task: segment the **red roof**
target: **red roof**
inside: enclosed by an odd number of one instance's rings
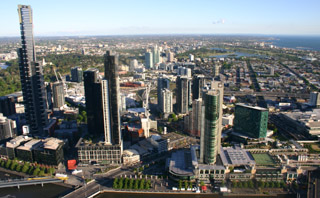
[[[207,187],[205,186],[201,186],[201,189],[204,191],[208,190],[207,189]]]

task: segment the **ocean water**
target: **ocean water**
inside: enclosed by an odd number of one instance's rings
[[[273,40],[268,40],[268,41],[273,43],[275,46],[282,47],[297,49],[305,50],[309,50],[320,51],[320,36],[272,36]]]

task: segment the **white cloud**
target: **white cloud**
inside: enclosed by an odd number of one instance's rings
[[[224,24],[225,23],[225,19],[220,19],[212,22],[214,23],[212,24]]]

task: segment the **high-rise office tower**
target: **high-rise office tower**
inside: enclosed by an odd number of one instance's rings
[[[104,57],[105,73],[105,78],[108,82],[108,94],[110,106],[110,112],[111,134],[111,140],[112,144],[117,144],[122,145],[122,140],[120,128],[120,90],[119,86],[118,65],[118,55],[111,55],[111,51],[107,51]]]
[[[161,112],[165,113],[166,114],[172,113],[173,111],[172,94],[172,92],[168,89],[162,89],[161,92],[160,96],[161,98],[161,102],[160,106]]]
[[[200,74],[196,75],[193,76],[192,91],[192,98],[193,100],[197,99],[202,98],[202,89],[205,85],[205,76]]]
[[[268,121],[268,109],[264,108],[258,107],[249,106],[244,104],[237,104],[235,108],[234,128],[235,132],[236,132],[249,136],[253,138],[266,138]]]
[[[160,51],[157,45],[153,48],[153,65],[155,65],[159,63],[160,63]]]
[[[52,84],[53,100],[53,108],[59,108],[63,106],[64,106],[65,102],[64,89],[63,83],[61,82],[56,82]]]
[[[190,134],[194,136],[200,137],[200,135],[202,124],[202,112],[203,114],[202,107],[203,105],[202,98],[201,98],[194,100],[192,104],[192,114],[188,116],[192,117],[191,118],[191,123],[192,123],[190,127]]]
[[[158,99],[157,97],[158,103],[158,107],[161,108],[161,105],[162,103],[160,95],[161,95],[162,89],[170,89],[170,81],[166,76],[162,75],[160,75],[157,80],[157,91]]]
[[[111,129],[110,118],[110,110],[108,92],[109,91],[108,86],[107,80],[103,79],[99,74],[99,70],[91,68],[84,72],[84,81],[86,101],[87,118],[88,126],[89,133],[97,137],[103,136],[105,144],[111,144],[111,132],[110,127]]]
[[[184,114],[188,113],[189,109],[189,103],[191,103],[191,83],[190,79],[184,76],[178,76],[176,80],[177,93],[176,94],[176,107],[177,113]]]
[[[104,132],[103,131],[102,125],[103,127],[102,109],[101,78],[99,75],[99,70],[90,68],[84,72],[84,84],[85,92],[86,106],[87,116],[88,130],[90,134],[95,135],[100,135]]]
[[[145,65],[146,69],[152,69],[153,67],[153,54],[150,52],[146,52],[145,55]]]
[[[47,115],[47,108],[42,66],[36,61],[36,56],[34,44],[33,33],[33,26],[32,11],[30,6],[24,5],[18,5],[18,9],[21,34],[21,48],[18,49],[19,63],[20,76],[25,108],[25,112],[27,123],[30,127],[30,132],[33,134],[38,134],[43,135],[43,129],[47,124],[48,120]]]
[[[320,96],[319,92],[312,92],[310,93],[310,97],[309,102],[310,106],[318,108],[320,107]]]
[[[82,68],[78,67],[75,67],[71,69],[71,79],[73,82],[77,82],[79,83],[83,81],[83,72]]]
[[[137,59],[134,59],[130,61],[130,68],[129,69],[131,72],[135,70],[135,68],[139,67],[138,66],[138,62]]]

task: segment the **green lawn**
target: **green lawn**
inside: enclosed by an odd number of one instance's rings
[[[251,153],[256,162],[257,165],[274,165],[275,163],[273,159],[266,153],[260,154],[255,154]]]

